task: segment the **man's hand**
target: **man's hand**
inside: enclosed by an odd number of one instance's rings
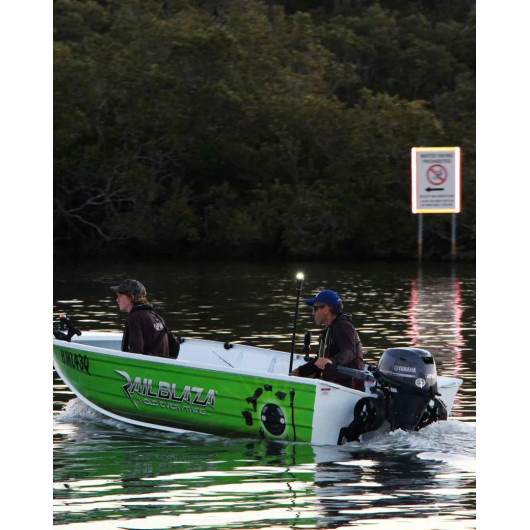
[[[326,364],[330,364],[333,362],[328,358],[320,357],[315,363],[315,364],[320,370],[324,370]]]

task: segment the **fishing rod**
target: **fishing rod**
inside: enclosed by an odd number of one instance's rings
[[[301,291],[304,278],[304,273],[298,272],[296,276],[296,288],[297,294],[295,312],[294,324],[293,329],[291,349],[290,357],[289,372],[289,376],[292,372],[296,336],[297,318],[298,320],[299,304]]]

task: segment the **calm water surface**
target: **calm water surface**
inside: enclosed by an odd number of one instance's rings
[[[309,297],[323,287],[339,291],[347,311],[352,313],[364,347],[366,363],[375,364],[384,349],[396,346],[420,346],[434,354],[439,374],[459,377],[465,380],[456,399],[451,420],[415,433],[396,432],[360,443],[337,447],[315,447],[311,445],[222,438],[195,434],[169,434],[132,427],[92,412],[66,388],[54,372],[54,524],[71,529],[272,528],[349,528],[353,527],[430,529],[475,528],[475,268],[469,265],[418,266],[409,263],[328,264],[314,263],[276,264],[205,262],[179,263],[125,263],[93,262],[56,265],[54,284],[54,317],[65,312],[84,330],[121,330],[126,315],[118,312],[113,293],[108,288],[126,278],[136,278],[146,285],[149,299],[162,314],[171,329],[184,336],[236,342],[290,351],[296,297],[294,275],[300,269],[307,275],[301,296]],[[301,347],[305,330],[316,331],[308,309],[301,308],[296,337]]]

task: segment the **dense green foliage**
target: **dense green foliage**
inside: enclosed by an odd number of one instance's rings
[[[463,154],[463,212],[458,217],[459,256],[474,256],[475,194],[475,2],[463,0],[289,0],[285,2],[246,0],[58,0],[54,1],[54,231],[56,251],[68,254],[93,253],[302,257],[413,257],[416,251],[416,217],[410,213],[410,147],[415,146],[461,146]],[[450,215],[429,215],[425,222],[425,256],[449,255]]]

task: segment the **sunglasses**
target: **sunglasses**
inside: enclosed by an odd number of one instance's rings
[[[322,308],[327,307],[324,305],[314,305],[312,311],[315,312]]]

